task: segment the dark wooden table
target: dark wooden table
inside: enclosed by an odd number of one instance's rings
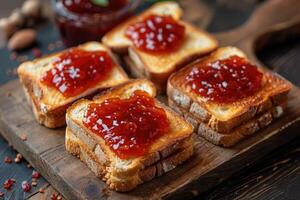
[[[220,185],[208,191],[199,198],[204,199],[293,199],[300,199],[300,137],[294,141],[275,151],[257,162],[252,166],[245,167],[240,173],[236,174],[228,180]],[[181,2],[184,8],[191,11],[186,19],[201,27],[206,29],[211,32],[217,32],[229,30],[242,24],[246,21],[253,11],[262,1],[256,0],[182,0]],[[298,86],[300,86],[300,37],[288,40],[283,43],[268,46],[258,53],[258,57],[264,64],[285,77]],[[27,164],[24,160],[21,164],[14,164],[8,165],[0,162],[0,186],[8,178],[14,177],[17,181],[14,189],[6,194],[5,199],[50,199],[50,195],[55,191],[44,179],[40,179],[37,187],[32,189],[32,192],[24,194],[20,186],[22,180],[30,180],[32,169],[27,168]],[[55,44],[59,39],[57,32],[50,22],[48,22],[38,27],[39,35],[37,46],[42,50],[44,55],[53,51],[48,44]],[[4,48],[0,50],[0,85],[16,77],[15,68],[20,64],[17,60],[14,61],[10,59],[12,54]],[[12,10],[23,2],[22,0],[11,0],[4,3],[2,2],[0,8],[0,17],[8,15]],[[6,143],[0,136],[0,160],[4,160],[5,156],[9,156],[14,157],[16,153]],[[22,57],[29,59],[33,57],[31,49],[18,54]],[[41,194],[36,191],[41,187],[45,188],[45,194]],[[0,191],[4,191],[1,187]]]

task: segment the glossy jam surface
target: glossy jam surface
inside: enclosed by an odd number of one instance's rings
[[[182,44],[184,39],[185,33],[185,27],[177,22],[170,16],[166,16],[150,15],[145,18],[141,21],[138,22],[131,25],[126,29],[125,34],[133,43],[135,47],[143,51],[150,53],[166,53],[176,51]]]
[[[186,84],[196,93],[200,95],[210,101],[221,103],[227,103],[234,102],[245,97],[252,95],[259,91],[262,85],[263,74],[259,71],[255,65],[253,65],[243,58],[237,56],[233,56],[223,60],[219,60],[209,63],[198,63],[190,72],[186,77]]]
[[[90,88],[94,86],[100,81],[105,80],[109,75],[113,67],[113,61],[107,53],[103,51],[87,51],[79,49],[74,48],[69,50],[64,53],[53,63],[54,67],[47,71],[41,78],[41,82],[47,86],[55,88],[66,97],[76,96],[80,94]]]
[[[99,5],[97,5],[91,0],[62,0],[63,2],[63,4],[69,11],[74,12],[80,14],[88,14],[107,13],[112,12],[121,9],[127,5],[128,1],[129,0],[109,0],[107,5],[103,6]]]
[[[84,125],[96,134],[102,137],[106,143],[116,155],[122,159],[132,158],[145,155],[149,150],[150,146],[161,136],[168,132],[169,128],[169,123],[164,109],[157,107],[153,98],[149,96],[149,94],[143,91],[137,90],[129,99],[123,99],[115,98],[106,100],[102,103],[91,103],[88,107],[87,111],[83,120]]]

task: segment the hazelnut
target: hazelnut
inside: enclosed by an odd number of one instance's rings
[[[0,47],[3,47],[6,43],[7,39],[15,32],[17,28],[11,23],[10,22],[7,18],[3,18],[1,19],[0,20]]]
[[[16,156],[16,158],[22,159],[23,157],[19,152]]]
[[[16,157],[15,160],[14,158],[15,163],[20,163],[21,161],[21,159]]]
[[[23,5],[21,9],[22,13],[27,17],[39,18],[41,14],[41,4],[39,0],[26,0]]]
[[[22,27],[24,25],[25,21],[25,19],[20,9],[15,9],[17,10],[14,10],[8,19],[11,24],[16,27]]]
[[[37,33],[35,30],[31,29],[24,29],[16,32],[10,39],[7,46],[11,50],[20,50],[26,48],[27,48],[33,44],[36,41],[37,37]]]

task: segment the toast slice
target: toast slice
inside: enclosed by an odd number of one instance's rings
[[[55,88],[49,87],[42,83],[40,79],[44,73],[53,67],[53,62],[65,51],[53,54],[45,57],[21,64],[18,69],[18,73],[20,80],[23,85],[27,100],[31,103],[35,116],[39,123],[44,125],[50,128],[56,128],[65,125],[65,115],[67,107],[73,103],[76,100],[80,98],[90,96],[100,90],[106,89],[124,82],[128,80],[128,78],[126,74],[120,66],[119,66],[110,50],[108,48],[97,42],[90,42],[76,47],[88,51],[92,51],[101,50],[106,52],[110,55],[113,60],[113,65],[112,70],[106,79],[98,82],[96,85],[91,88],[89,88],[79,95],[71,97],[66,97],[57,90]]]
[[[153,82],[156,86],[159,92],[162,93],[166,91],[166,87],[168,78],[171,74],[187,64],[198,58],[202,57],[208,54],[214,50],[218,47],[218,42],[211,36],[207,33],[195,27],[188,23],[180,21],[180,24],[184,25],[186,29],[186,34],[185,39],[181,47],[177,51],[166,54],[150,54],[142,51],[138,49],[131,45],[128,50],[129,54],[125,61],[129,68],[129,72],[137,77],[145,77]]]
[[[172,16],[174,19],[178,20],[180,19],[182,15],[182,11],[178,4],[175,2],[168,1],[170,2],[163,2],[157,3],[152,6],[148,9],[137,16],[135,16],[124,22],[119,25],[112,30],[108,33],[102,38],[102,43],[112,49],[115,53],[122,54],[127,53],[128,47],[132,45],[132,42],[125,35],[125,31],[129,25],[151,14],[164,15]]]
[[[182,14],[182,12],[178,4],[174,2],[165,2],[161,3],[158,3],[138,16],[132,18],[126,22],[119,26],[118,26],[102,38],[102,42],[118,53],[128,53],[128,58],[125,54],[125,62],[130,73],[137,78],[143,78],[145,77],[153,82],[157,88],[159,93],[165,92],[167,80],[171,73],[172,73],[186,64],[198,58],[208,54],[217,48],[218,44],[217,40],[202,30],[200,30],[188,23],[179,20]],[[135,48],[130,39],[125,36],[125,31],[127,27],[137,22],[142,20],[147,16],[152,14],[161,15],[171,15],[180,24],[185,27],[185,37],[182,46],[177,51],[173,52],[160,54],[158,55],[145,52]]]
[[[232,129],[236,127],[271,108],[281,104],[287,101],[287,95],[291,88],[291,84],[287,81],[278,75],[265,70],[261,68],[257,68],[263,73],[263,85],[260,91],[259,91],[254,95],[241,99],[233,103],[218,103],[207,101],[202,97],[191,91],[191,88],[186,87],[184,81],[186,76],[193,68],[195,63],[200,62],[211,62],[228,58],[228,57],[236,55],[247,59],[246,55],[239,49],[232,47],[225,47],[219,49],[203,59],[189,65],[171,76],[168,81],[167,95],[169,99],[188,112],[193,114],[212,129],[220,133],[228,133],[232,131]]]
[[[225,147],[229,147],[233,146],[240,141],[254,134],[254,133],[270,124],[272,121],[282,116],[286,107],[286,101],[280,105],[275,106],[263,113],[255,116],[250,120],[245,122],[239,126],[234,128],[228,133],[220,133],[216,131],[211,128],[197,117],[191,113],[186,111],[180,107],[175,103],[169,99],[169,106],[175,110],[176,112],[181,114],[189,123],[193,125],[195,133],[204,138],[213,144]]]
[[[170,127],[169,132],[161,136],[151,145],[147,155],[123,159],[119,158],[115,152],[106,144],[103,138],[95,134],[84,125],[82,121],[87,108],[90,103],[100,103],[108,99],[114,98],[127,99],[137,90],[141,90],[147,92],[151,97],[155,97],[156,93],[156,89],[152,83],[146,80],[139,79],[127,82],[109,90],[98,96],[94,97],[93,101],[83,99],[76,102],[67,110],[66,119],[67,123],[66,144],[67,151],[79,157],[94,173],[108,184],[109,188],[119,191],[127,191],[131,190],[140,184],[164,173],[174,168],[190,157],[193,152],[193,145],[191,137],[193,132],[193,127],[172,110],[161,103],[155,100],[155,104],[165,110]]]

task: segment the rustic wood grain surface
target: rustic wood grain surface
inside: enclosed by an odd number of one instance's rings
[[[228,181],[201,196],[206,199],[250,199],[254,198],[261,199],[299,199],[300,180],[299,157],[299,139],[280,149],[277,150],[253,166],[249,167],[242,172],[234,176]],[[202,27],[207,27],[208,30],[214,32],[228,30],[242,24],[261,1],[247,0],[240,1],[228,0],[213,1],[209,0],[204,1],[188,0],[182,1],[184,6],[192,10],[186,18],[189,20]],[[299,79],[300,75],[299,63],[300,55],[300,49],[299,40],[295,40],[275,45],[261,51],[258,56],[266,65],[278,72],[290,80],[295,84],[300,85]],[[6,73],[0,73],[0,82],[3,83],[15,77],[14,69],[18,64],[18,62],[13,62],[8,59],[10,55],[5,49],[0,49],[1,66],[1,70]],[[46,53],[49,52],[46,45],[57,40],[57,34],[51,26],[45,25],[40,28],[39,40],[41,49]],[[21,0],[12,0],[0,6],[0,11],[1,15],[6,15],[9,10],[20,4]],[[5,145],[0,145],[0,151],[5,152],[9,147]],[[0,170],[1,174],[7,172],[0,165]],[[33,196],[30,198],[37,199],[41,198],[38,193],[38,197]],[[12,166],[10,170],[13,171],[16,166]],[[28,170],[24,165],[22,171]],[[0,158],[4,158],[5,155],[1,154]],[[31,52],[24,52],[27,56]],[[20,190],[15,193],[22,193]]]

